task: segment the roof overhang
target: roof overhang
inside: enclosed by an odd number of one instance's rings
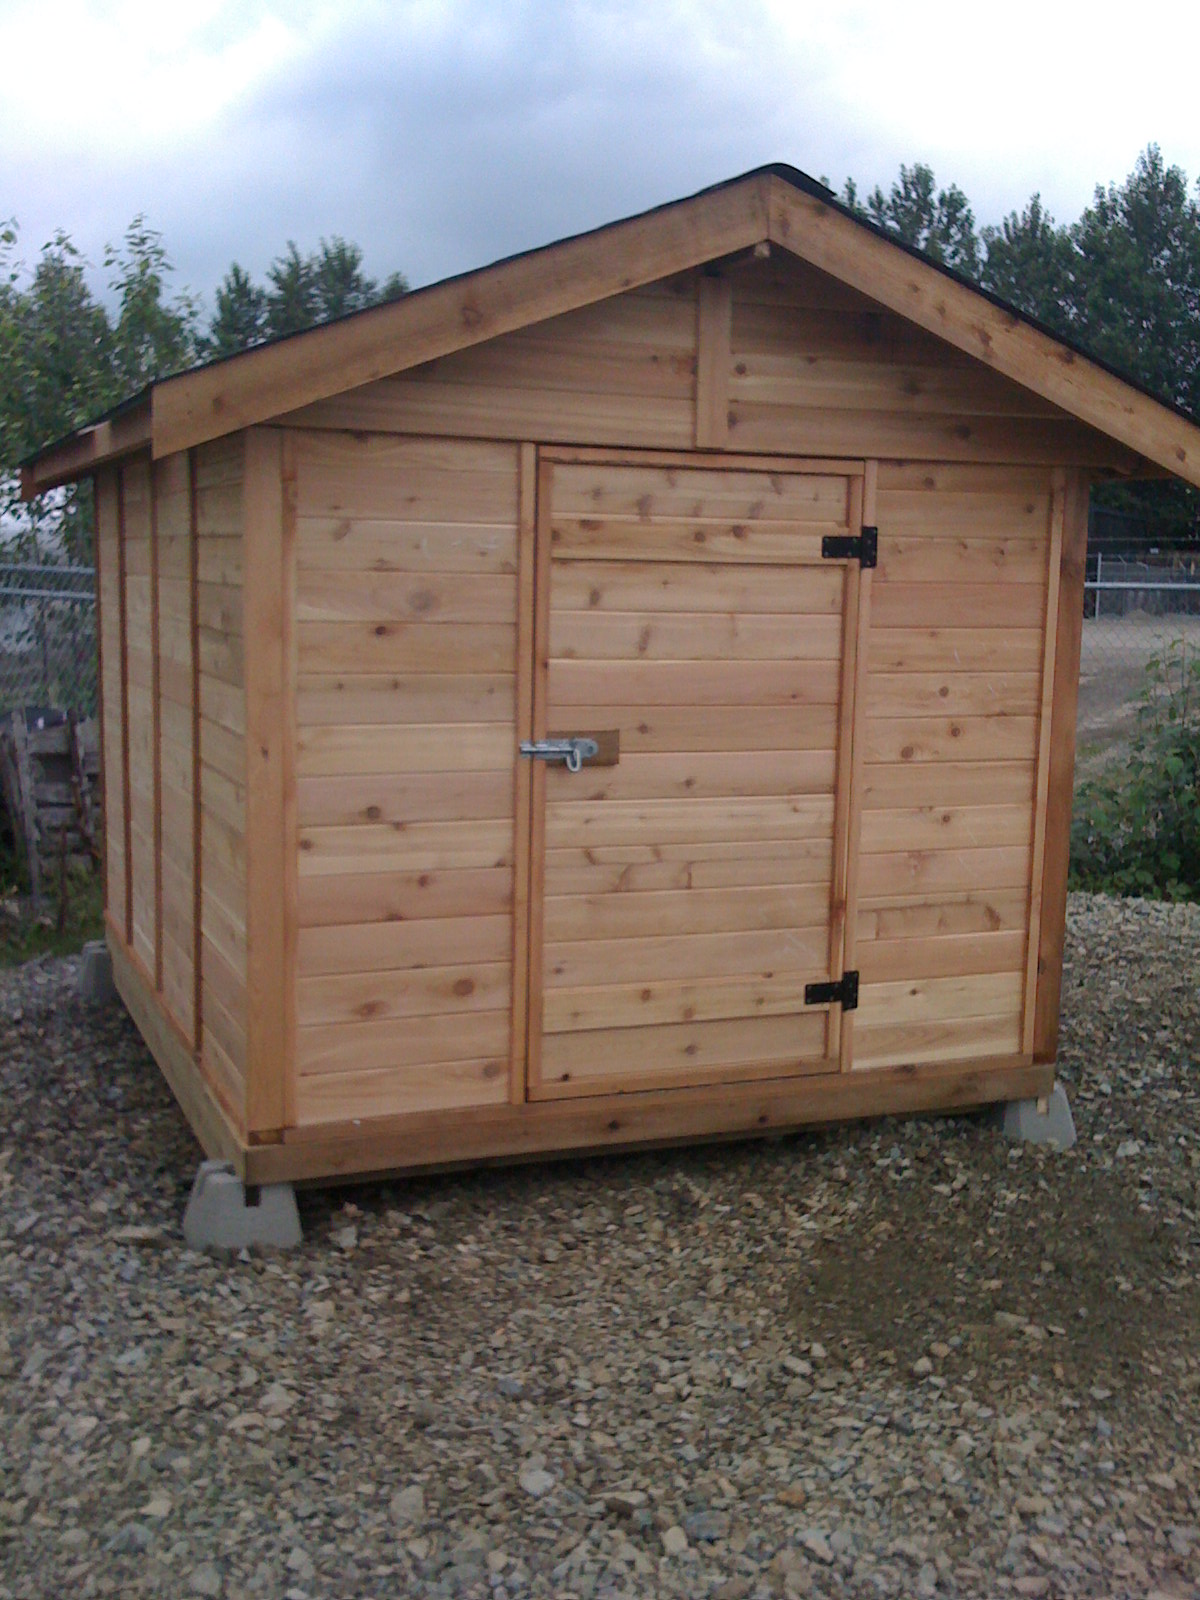
[[[23,467],[22,488],[26,497],[91,471],[105,461],[148,446],[156,458],[259,424],[317,401],[671,275],[735,255],[767,242],[826,272],[1125,446],[1156,468],[1200,487],[1200,426],[1017,313],[846,212],[826,189],[790,169],[766,168],[691,197],[407,294],[402,299],[158,382],[132,405],[48,448]]]
[[[100,421],[80,429],[47,447],[21,466],[21,496],[26,501],[47,490],[81,478],[105,463],[145,450],[152,444],[152,416],[151,393],[148,389]]]

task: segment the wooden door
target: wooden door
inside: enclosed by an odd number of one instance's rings
[[[600,761],[571,774],[561,763],[532,761],[528,1096],[573,1096],[837,1070],[840,1006],[806,1003],[805,986],[841,977],[857,561],[822,558],[822,538],[860,532],[861,478],[844,472],[586,462],[544,461],[539,472],[533,736],[599,735]]]

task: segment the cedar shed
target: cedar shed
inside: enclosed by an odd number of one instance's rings
[[[1054,1083],[1089,480],[1171,474],[1200,485],[1200,427],[1034,324],[851,215],[817,182],[774,166],[641,215],[410,294],[397,302],[166,380],[26,463],[27,493],[91,474],[95,483],[108,940],[118,988],[205,1149],[253,1185],[764,1131],[833,1119],[1047,1096]]]

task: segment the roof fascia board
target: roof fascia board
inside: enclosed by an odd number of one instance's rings
[[[79,479],[108,462],[149,448],[151,444],[151,403],[148,395],[110,417],[65,437],[21,466],[21,499],[27,501],[48,490]]]
[[[837,278],[1023,386],[1178,477],[1200,488],[1200,429],[1012,313],[1004,312],[987,298],[862,227],[822,201],[772,175],[769,202],[770,242]]]
[[[751,247],[766,240],[769,174],[759,174],[413,293],[393,303],[287,341],[250,350],[236,358],[155,384],[152,396],[153,454],[159,457],[270,419],[464,348]]]

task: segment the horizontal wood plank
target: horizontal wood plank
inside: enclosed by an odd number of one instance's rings
[[[650,844],[725,841],[740,843],[751,840],[831,839],[833,826],[833,797],[821,795],[718,800],[695,800],[560,802],[548,808],[546,835],[548,848],[618,844]]]
[[[840,687],[840,668],[835,658],[821,660],[755,661],[550,661],[548,677],[548,704],[553,715],[574,707],[621,705],[629,707],[714,707],[837,706]],[[796,638],[794,650],[803,652],[804,639]]]
[[[515,669],[515,626],[503,624],[435,624],[402,622],[321,623],[313,622],[297,624],[299,674],[360,672],[370,674],[390,672],[471,673],[512,673]]]
[[[448,868],[481,868],[512,867],[513,827],[511,819],[354,825],[350,826],[307,826],[299,834],[299,872],[301,877],[383,871],[423,873]]]
[[[463,868],[399,870],[380,869],[305,877],[298,883],[298,913],[301,929],[348,924],[387,924],[393,932],[409,920],[422,925],[431,919],[489,918],[512,909],[512,870],[507,866],[477,869]],[[361,934],[361,945],[377,936],[382,946],[385,935]]]
[[[824,1059],[826,1028],[824,1015],[810,1013],[781,1016],[755,1016],[724,1020],[660,1025],[644,1029],[614,1028],[548,1034],[542,1046],[543,1091],[568,1087],[594,1086],[598,1080],[649,1086],[673,1081],[694,1082],[707,1072],[721,1078],[745,1068],[768,1074],[770,1069],[828,1070]]]
[[[418,1016],[457,1015],[468,1011],[501,1009],[508,1004],[511,992],[512,968],[509,962],[500,961],[487,964],[461,964],[301,977],[297,990],[297,1020],[301,1027],[381,1021],[385,1019]]]
[[[444,725],[331,724],[301,728],[297,740],[297,771],[300,778],[340,775],[432,772],[449,774],[462,771],[510,771],[516,758],[516,742],[511,725],[500,723],[461,723]]]
[[[717,615],[705,612],[668,614],[576,612],[553,609],[548,647],[555,660],[620,661],[761,660],[837,660],[841,638],[841,615]]]
[[[301,622],[393,622],[515,624],[516,577],[498,573],[339,571],[323,569],[311,572],[301,571],[297,586],[297,616]]]
[[[299,1029],[297,1036],[297,1068],[300,1078],[316,1074],[394,1068],[437,1067],[444,1063],[483,1060],[502,1062],[506,1073],[509,1018],[507,1009],[359,1022],[353,1025],[328,1025]],[[434,1083],[441,1073],[428,1072]]]
[[[868,764],[915,764],[937,762],[958,764],[985,761],[1008,762],[1030,762],[1036,758],[1038,720],[1036,716],[998,714],[982,716],[877,717],[870,715],[865,719],[864,758]]]
[[[558,886],[548,869],[544,929],[548,958],[552,960],[561,942],[675,934],[683,936],[729,930],[815,928],[826,924],[829,914],[828,884],[742,887],[587,894],[554,894]]]
[[[652,983],[673,980],[705,980],[718,973],[759,978],[794,972],[809,981],[828,974],[828,929],[824,923],[819,928],[732,932],[710,935],[671,936],[581,941],[557,945],[546,960],[546,990],[588,988],[607,983]]]
[[[459,963],[497,963],[510,956],[512,941],[511,916],[502,911],[489,911],[486,907],[460,915],[438,916],[439,906],[432,906],[430,919],[375,921],[359,924],[301,927],[298,937],[298,971],[302,980],[340,973],[352,977],[369,972],[412,973]]]
[[[841,565],[809,568],[787,565],[779,567],[732,567],[728,564],[606,560],[574,560],[555,569],[552,580],[555,606],[566,612],[691,612],[803,614],[841,614],[845,580]]]
[[[301,826],[328,824],[347,826],[357,823],[401,824],[414,821],[457,820],[500,818],[511,813],[513,782],[510,762],[508,769],[488,771],[439,771],[426,773],[300,777],[297,783],[298,820]]]
[[[512,723],[514,711],[514,676],[510,673],[428,673],[419,671],[407,674],[350,674],[307,672],[300,680],[297,696],[297,718],[301,727],[379,724]]]
[[[1042,634],[1040,626],[976,629],[970,626],[915,626],[902,619],[893,627],[871,626],[867,642],[867,665],[872,673],[1002,672],[1026,673],[1039,671],[1042,651]]]
[[[833,793],[837,760],[833,749],[792,752],[778,750],[656,754],[624,753],[615,767],[586,766],[576,775],[560,765],[549,767],[546,776],[547,802],[652,799],[676,797],[703,800],[719,797],[742,798],[753,796],[818,794]]]
[[[1030,818],[1030,838],[1020,845],[988,845],[950,850],[884,850],[877,854],[864,854],[859,875],[859,906],[865,907],[896,896],[950,890],[995,890],[1028,884],[1033,822]]]
[[[298,570],[311,578],[318,573],[424,574],[433,572],[502,575],[516,572],[516,535],[512,522],[472,522],[450,519],[455,508],[447,495],[448,505],[441,521],[411,521],[398,517],[299,516],[297,520]]]

